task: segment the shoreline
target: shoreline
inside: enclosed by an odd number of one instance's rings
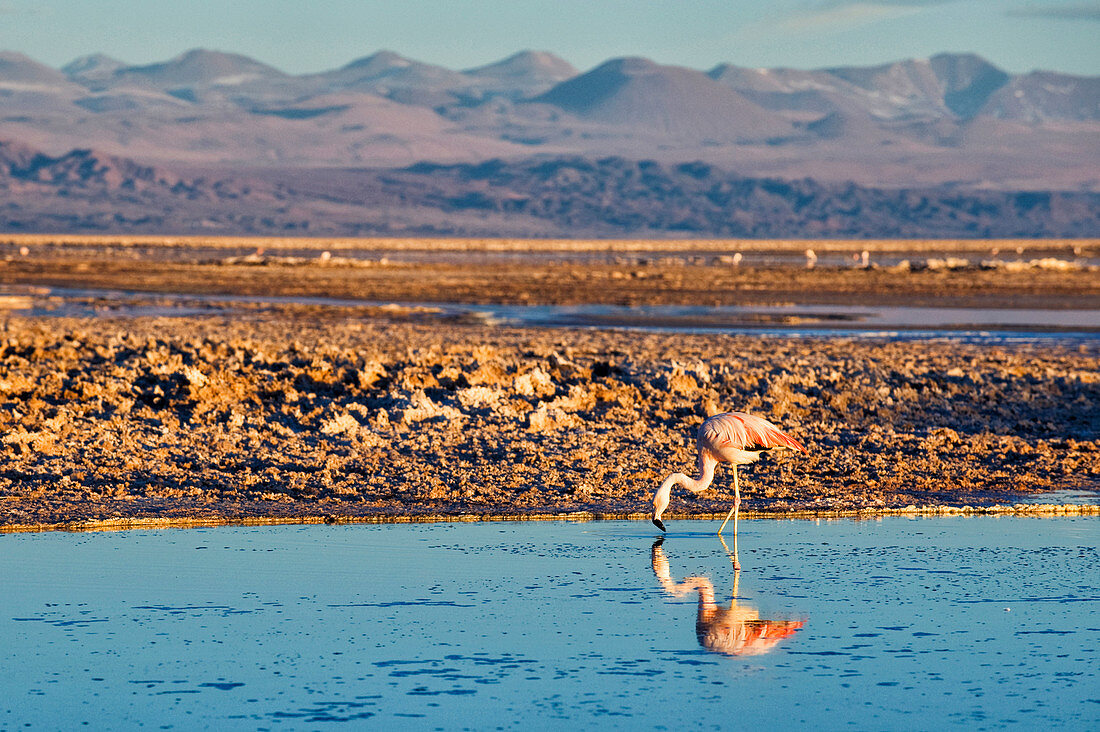
[[[649,522],[651,514],[635,512],[572,511],[557,513],[508,514],[504,513],[464,514],[381,515],[359,516],[334,514],[291,516],[216,517],[204,518],[146,518],[108,519],[47,524],[18,524],[0,525],[0,535],[21,533],[120,531],[139,530],[298,525],[369,525],[427,523],[523,522],[534,521],[630,521]],[[744,509],[738,514],[741,520],[766,521],[820,520],[875,520],[891,517],[920,518],[946,516],[974,517],[981,516],[1071,517],[1076,516],[1100,516],[1100,504],[997,504],[990,506],[908,506],[900,508],[824,509],[777,512]],[[666,512],[664,518],[670,521],[716,521],[725,518],[726,512],[694,514]]]
[[[1041,259],[1018,270],[984,268],[979,264],[954,265],[940,258],[936,267],[780,266],[734,266],[710,257],[676,257],[627,262],[395,262],[382,259],[361,261],[263,259],[260,263],[243,263],[234,258],[197,262],[132,259],[82,252],[80,256],[0,259],[0,285],[15,288],[63,288],[69,291],[114,292],[122,296],[247,298],[254,297],[317,298],[347,302],[439,306],[448,304],[540,306],[608,305],[617,306],[845,306],[854,305],[1012,309],[1100,309],[1100,266],[1046,266]],[[298,306],[339,309],[338,303]]]
[[[835,239],[653,238],[594,239],[453,237],[313,237],[160,235],[63,234],[8,233],[0,235],[0,245],[33,246],[45,245],[110,246],[124,247],[153,246],[188,249],[197,247],[232,248],[247,246],[273,250],[290,249],[334,250],[365,249],[400,251],[591,252],[687,252],[767,251],[798,252],[811,248],[820,251],[923,252],[984,251],[992,248],[1023,251],[1100,250],[1100,238],[1014,238],[932,239],[926,238],[862,239],[840,238]]]

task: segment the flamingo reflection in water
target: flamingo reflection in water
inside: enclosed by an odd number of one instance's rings
[[[691,576],[678,583],[671,578],[668,562],[662,548],[663,536],[652,545],[651,560],[654,573],[664,590],[674,597],[682,597],[692,592],[698,592],[698,608],[696,622],[696,632],[700,645],[709,651],[729,655],[759,655],[769,652],[781,641],[802,628],[806,620],[761,620],[758,609],[738,602],[739,565],[736,560],[736,553],[730,551],[724,540],[719,539],[734,565],[734,580],[732,597],[729,607],[722,608],[716,603],[714,585],[707,577]]]

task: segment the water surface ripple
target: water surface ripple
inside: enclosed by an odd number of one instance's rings
[[[300,729],[367,720],[386,728],[612,728],[913,729],[1096,729],[1100,718],[1100,624],[1099,521],[1090,517],[896,517],[869,521],[744,521],[736,545],[743,570],[735,574],[727,548],[715,537],[716,522],[680,522],[661,543],[643,522],[564,522],[242,527],[85,534],[0,534],[0,661],[0,728],[114,728],[156,724],[164,728]]]

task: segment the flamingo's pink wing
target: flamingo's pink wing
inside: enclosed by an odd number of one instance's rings
[[[706,646],[712,650],[733,655],[757,655],[766,653],[776,646],[781,640],[790,636],[803,626],[804,621],[779,621],[753,620],[726,629],[726,633],[708,636],[707,640],[712,642]]]
[[[747,636],[741,653],[756,654],[766,652],[776,645],[782,640],[792,635],[804,625],[804,621],[750,621]]]
[[[805,453],[806,449],[801,443],[781,431],[770,422],[760,417],[740,412],[731,412],[712,416],[707,419],[700,428],[699,437],[710,441],[717,447],[732,446],[738,449],[753,449],[783,447],[800,450]]]

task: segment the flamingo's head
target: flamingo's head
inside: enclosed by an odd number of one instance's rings
[[[654,511],[652,519],[653,524],[664,532],[666,528],[661,519],[662,514],[669,504],[671,491],[673,483],[671,475],[670,478],[666,479],[658,489],[653,497]]]

